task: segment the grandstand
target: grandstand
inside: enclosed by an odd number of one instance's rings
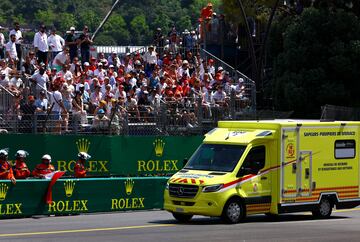
[[[166,36],[158,28],[153,43],[147,46],[90,46],[89,51],[91,57],[89,61],[81,59],[83,54],[79,42],[74,52],[65,49],[53,57],[49,51],[49,63],[39,63],[35,57],[34,45],[22,45],[22,55],[19,59],[20,67],[7,59],[1,60],[0,101],[0,128],[2,132],[29,133],[56,133],[60,134],[75,133],[118,134],[146,135],[201,134],[215,126],[217,121],[221,119],[229,120],[240,119],[275,118],[287,117],[291,114],[271,111],[256,112],[256,83],[224,61],[204,49],[206,43],[211,45],[211,33],[205,33],[205,39],[198,30],[180,32],[173,28]],[[57,59],[64,61],[58,65]],[[80,31],[76,36],[81,36]]]

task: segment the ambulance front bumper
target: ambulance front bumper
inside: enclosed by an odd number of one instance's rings
[[[170,196],[169,191],[165,189],[164,196],[164,209],[170,212],[196,215],[215,216],[221,216],[224,205],[226,201],[224,198],[224,194],[217,192],[202,193],[200,190],[194,198],[182,198],[174,196]]]

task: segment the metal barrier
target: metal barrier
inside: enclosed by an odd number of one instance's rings
[[[108,113],[107,116],[101,117],[90,115],[85,116],[70,112],[69,116],[62,114],[62,120],[55,120],[57,115],[40,112],[33,114],[22,114],[16,109],[11,109],[6,113],[0,114],[0,129],[10,133],[49,133],[58,134],[62,133],[83,134],[133,135],[187,135],[202,134],[206,132],[217,125],[217,120],[233,120],[267,118],[287,118],[292,114],[272,111],[261,111],[255,112],[251,110],[250,106],[251,102],[246,97],[237,95],[234,91],[231,91],[222,103],[210,102],[204,102],[202,96],[194,95],[191,99],[190,97],[168,100],[161,100],[160,106],[145,106],[139,105],[130,109],[127,107],[119,105],[116,112]]]
[[[0,113],[4,114],[9,113],[12,107],[14,107],[15,97],[15,95],[9,90],[5,87],[1,85],[0,86]],[[0,120],[1,122],[1,118]]]
[[[238,81],[243,81],[243,83],[245,90],[245,94],[244,98],[248,99],[249,103],[249,108],[254,111],[256,110],[256,86],[255,82],[244,74],[237,70],[233,67],[220,59],[204,49],[201,48],[200,51],[202,58],[206,60],[206,62],[210,59],[214,59],[214,65],[216,69],[221,66],[224,70],[229,72],[230,76],[237,82]]]
[[[360,120],[360,108],[348,107],[340,106],[330,105],[326,105],[321,107],[322,112],[320,120],[351,120],[353,121]]]

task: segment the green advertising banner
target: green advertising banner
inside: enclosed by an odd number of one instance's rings
[[[28,167],[32,170],[37,164],[41,162],[41,157],[45,154],[50,154],[52,157],[52,163],[58,171],[67,171],[67,176],[73,175],[73,168],[76,161],[78,152],[83,151],[87,152],[93,157],[87,162],[88,176],[128,176],[169,175],[173,174],[183,167],[183,158],[189,158],[203,140],[203,136],[161,136],[163,137],[153,136],[136,137],[128,136],[110,136],[88,135],[83,136],[75,135],[7,134],[2,134],[0,141],[0,148],[10,148],[9,160],[13,161],[15,152],[20,149],[26,150],[30,154],[27,160]]]
[[[163,193],[167,179],[164,177],[144,177],[142,178],[93,178],[71,179],[59,179],[55,184],[52,190],[52,201],[49,205],[45,201],[49,180],[37,180],[33,179],[25,180],[19,180],[14,186],[10,181],[0,180],[0,218],[24,217],[33,215],[68,214],[90,213],[97,212],[107,212],[161,208],[163,207]]]

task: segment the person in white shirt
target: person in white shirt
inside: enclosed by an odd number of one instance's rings
[[[124,86],[120,84],[117,90],[116,90],[114,98],[117,100],[121,97],[122,98],[125,100],[126,96],[126,92],[124,90]]]
[[[4,59],[5,55],[4,51],[5,47],[5,37],[3,33],[2,34],[3,28],[4,27],[0,26],[0,59]]]
[[[177,73],[177,78],[180,79],[185,75],[188,78],[190,78],[189,65],[189,64],[187,60],[185,60],[182,62],[182,66],[178,68]]]
[[[55,132],[59,133],[60,135],[61,131],[62,123],[61,113],[63,113],[65,115],[69,114],[68,113],[63,103],[63,98],[61,92],[59,91],[60,87],[59,85],[54,85],[53,87],[53,91],[50,96],[51,104],[53,106],[51,114],[51,119],[55,121],[56,121],[56,127]]]
[[[217,88],[217,90],[212,94],[212,98],[215,103],[216,104],[220,106],[227,106],[226,99],[226,94],[223,90],[222,86],[219,85]]]
[[[4,75],[8,77],[12,72],[14,70],[12,69],[9,67],[8,67],[5,59],[1,59],[0,62],[0,75]]]
[[[59,71],[62,69],[63,65],[68,64],[69,64],[70,60],[69,52],[69,48],[67,45],[64,49],[64,51],[59,52],[55,57],[52,64],[53,68],[56,68],[58,72]]]
[[[94,76],[97,77],[100,81],[101,79],[101,83],[103,81],[106,75],[106,71],[103,69],[103,65],[100,61],[100,63],[98,63],[98,67],[94,72]]]
[[[9,75],[12,71],[12,69],[8,67],[6,62],[5,59],[0,59],[0,84],[5,87],[7,87],[9,84]]]
[[[59,74],[56,75],[60,76],[66,80],[69,79],[73,80],[71,79],[73,79],[73,75],[69,70],[69,66],[68,64],[64,64],[62,67],[61,71],[57,73]]]
[[[14,29],[11,30],[9,34],[9,38],[13,33],[16,37],[16,41],[15,41],[17,56],[19,59],[18,66],[17,64],[17,68],[19,71],[22,64],[22,50],[21,45],[23,41],[22,33],[20,29],[20,26],[18,22],[15,22],[14,25]]]
[[[34,41],[33,46],[34,44],[36,54],[37,54],[38,61],[39,65],[40,63],[44,63],[46,66],[48,63],[48,48],[49,50],[48,44],[48,40],[47,35],[45,32],[46,28],[45,25],[41,25],[39,30],[40,31],[36,33],[34,37]]]
[[[6,55],[10,63],[16,62],[18,59],[16,48],[16,37],[13,33],[10,37],[10,41],[7,43],[5,47],[6,51]]]
[[[45,91],[47,91],[47,83],[51,82],[50,81],[48,76],[45,71],[45,65],[42,65],[37,73],[36,71],[35,73],[31,78],[33,82],[36,86],[36,96],[37,98],[40,96],[40,92],[44,90]]]
[[[51,31],[51,35],[50,35],[47,40],[51,51],[51,60],[53,60],[56,56],[56,55],[62,51],[65,44],[65,41],[60,35],[56,34],[56,30],[54,27]]]
[[[146,72],[149,74],[147,75],[151,74],[154,69],[156,64],[157,64],[157,54],[154,50],[154,45],[153,47],[152,45],[148,47],[148,52],[145,53],[143,57],[146,64]]]

